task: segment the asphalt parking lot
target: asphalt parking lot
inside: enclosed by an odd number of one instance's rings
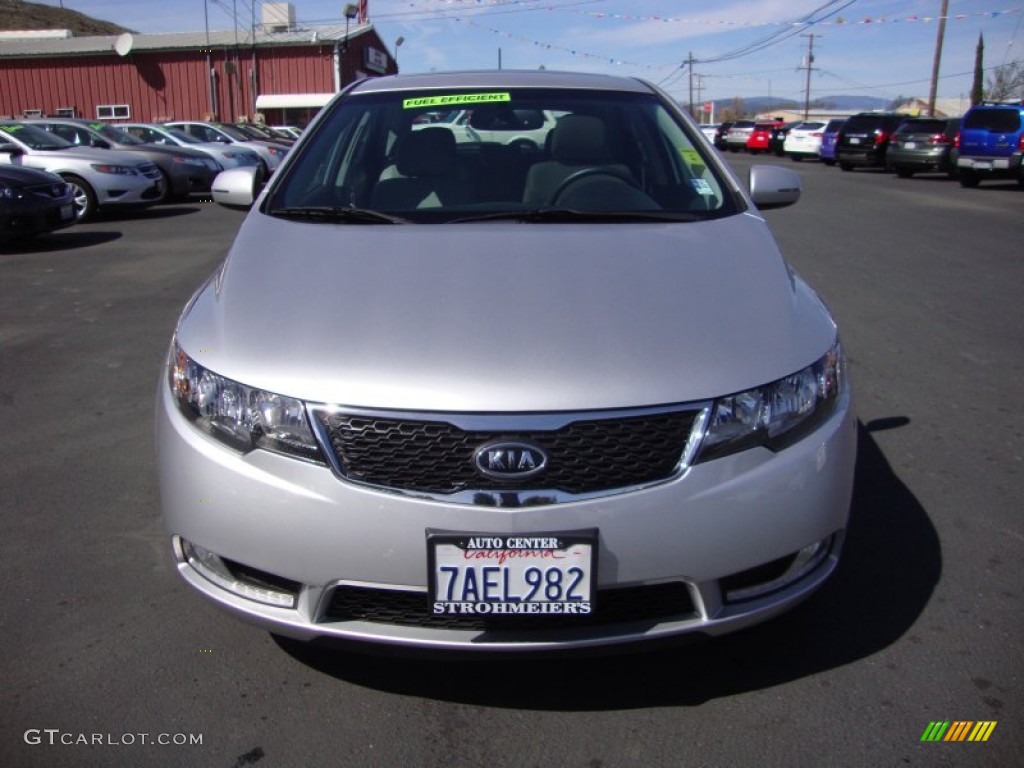
[[[152,449],[153,398],[173,323],[184,302],[224,255],[243,214],[198,201],[78,225],[24,248],[0,251],[0,513],[3,517],[3,582],[9,591],[0,613],[4,685],[0,700],[0,764],[23,766],[394,766],[667,766],[806,765],[871,766],[1014,765],[1020,761],[1024,559],[1022,414],[1024,243],[1020,229],[1024,191],[1012,182],[967,190],[937,175],[900,180],[876,171],[843,172],[816,164],[732,154],[727,160],[742,172],[753,162],[785,164],[804,178],[804,197],[797,206],[766,214],[790,263],[818,289],[837,317],[851,364],[862,429],[854,504],[844,560],[832,581],[810,601],[785,617],[734,636],[636,655],[568,660],[419,661],[325,652],[284,643],[220,614],[179,581],[159,519]],[[987,743],[929,743],[920,739],[931,721],[996,721]],[[252,297],[270,312],[285,311],[269,297]]]

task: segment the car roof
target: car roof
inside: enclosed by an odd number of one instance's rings
[[[492,87],[543,87],[589,89],[652,93],[653,87],[639,79],[612,75],[543,70],[474,70],[470,71],[436,72],[369,78],[356,83],[351,93],[366,93],[411,90]]]

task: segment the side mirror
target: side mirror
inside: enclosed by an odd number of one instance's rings
[[[223,171],[216,176],[212,184],[212,195],[215,202],[230,208],[246,208],[251,207],[263,185],[262,175],[259,167],[241,167]]]
[[[90,146],[97,148],[110,149],[111,145],[106,141],[102,139],[97,138],[93,138],[90,143]]]
[[[749,173],[749,189],[752,200],[759,209],[768,209],[784,207],[794,204],[799,200],[801,193],[801,180],[798,174],[788,169],[770,165],[753,165]]]
[[[10,156],[11,158],[20,156],[24,154],[24,150],[16,145],[10,144],[2,144],[0,147],[0,154],[5,154]]]

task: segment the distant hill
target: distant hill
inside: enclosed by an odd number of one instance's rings
[[[95,19],[79,12],[51,5],[27,2],[20,0],[0,0],[0,31],[8,31],[68,29],[76,36],[111,35],[132,31],[114,23]]]
[[[866,96],[835,95],[816,97],[811,100],[811,108],[853,112],[885,109],[892,101],[883,98]],[[740,99],[745,114],[759,114],[777,110],[798,110],[803,108],[803,101],[759,96]],[[714,101],[716,113],[733,107],[733,99],[719,99]]]

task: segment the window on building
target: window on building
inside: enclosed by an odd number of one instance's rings
[[[97,105],[96,110],[97,119],[103,120],[126,119],[130,119],[130,109],[128,105]]]
[[[23,116],[27,118],[38,118],[43,116],[42,110],[38,109],[24,109],[23,112]]]
[[[61,107],[54,110],[54,116],[64,118],[72,118],[76,117],[76,111],[74,107]]]

